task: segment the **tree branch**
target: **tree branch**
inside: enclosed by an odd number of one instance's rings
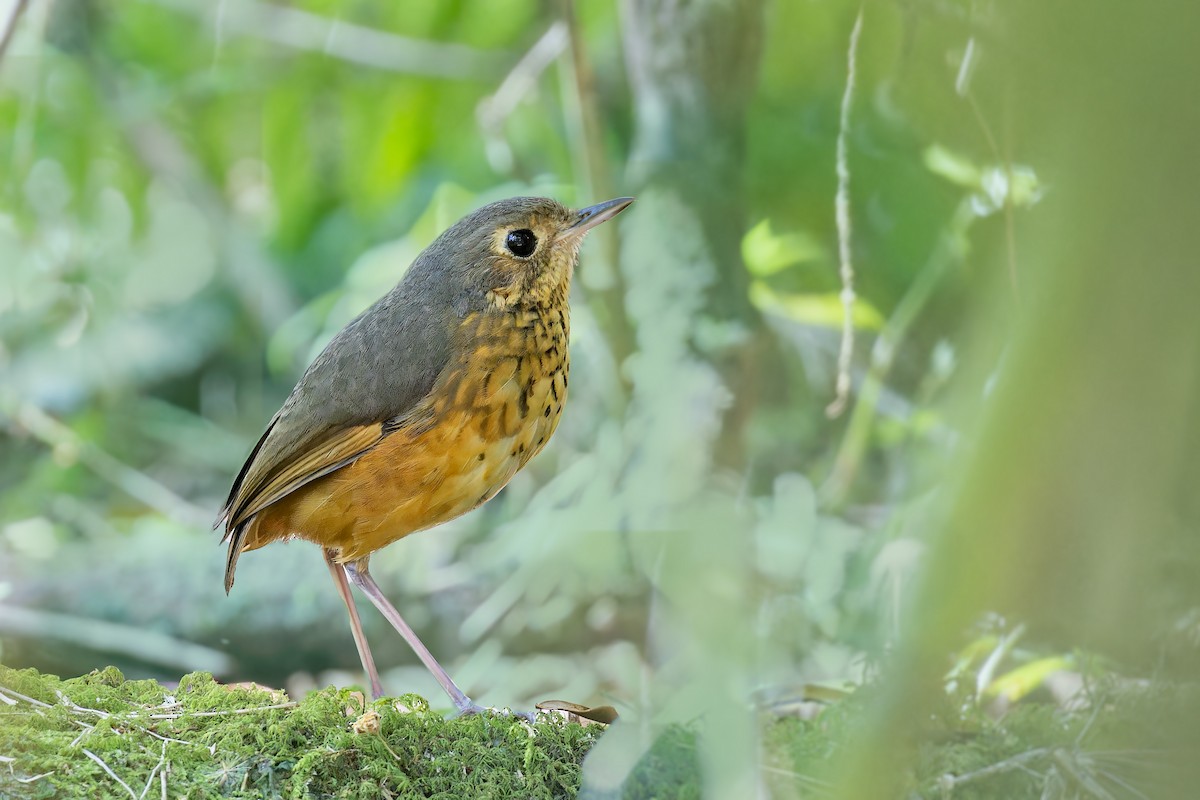
[[[322,53],[349,62],[378,69],[437,78],[488,80],[504,69],[509,57],[507,53],[485,51],[463,45],[427,41],[378,30],[294,8],[248,0],[224,3],[191,2],[187,0],[152,0],[158,5],[207,20],[217,35],[227,32],[257,37],[298,50]]]

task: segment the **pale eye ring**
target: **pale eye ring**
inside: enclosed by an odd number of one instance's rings
[[[518,229],[509,232],[505,239],[505,246],[513,255],[522,258],[526,258],[532,255],[536,249],[537,243],[537,236],[530,229]]]

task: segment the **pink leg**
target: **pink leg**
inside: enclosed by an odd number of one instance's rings
[[[369,679],[371,685],[372,701],[383,696],[382,684],[364,633],[359,615],[351,594],[344,568],[334,560],[334,554],[330,549],[323,550],[326,562],[349,613],[353,638],[363,667]]]
[[[401,635],[450,697],[459,713],[478,713],[487,709],[476,705],[457,686],[414,632],[384,595],[367,570],[367,559],[345,564],[344,568],[349,580],[363,591],[375,606]]]

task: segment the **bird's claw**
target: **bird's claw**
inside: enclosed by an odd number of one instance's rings
[[[494,714],[500,716],[508,716],[517,717],[532,724],[536,721],[536,711],[516,711],[506,708],[498,708],[482,706],[469,701],[461,705],[457,706],[457,716],[465,716],[481,714]]]

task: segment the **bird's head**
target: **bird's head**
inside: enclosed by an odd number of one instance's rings
[[[446,231],[429,247],[424,256],[432,258],[438,270],[470,298],[470,306],[506,309],[518,306],[560,304],[566,300],[580,245],[588,231],[619,213],[633,202],[633,198],[619,198],[578,210],[572,210],[549,198],[516,197],[489,204],[468,215]]]

